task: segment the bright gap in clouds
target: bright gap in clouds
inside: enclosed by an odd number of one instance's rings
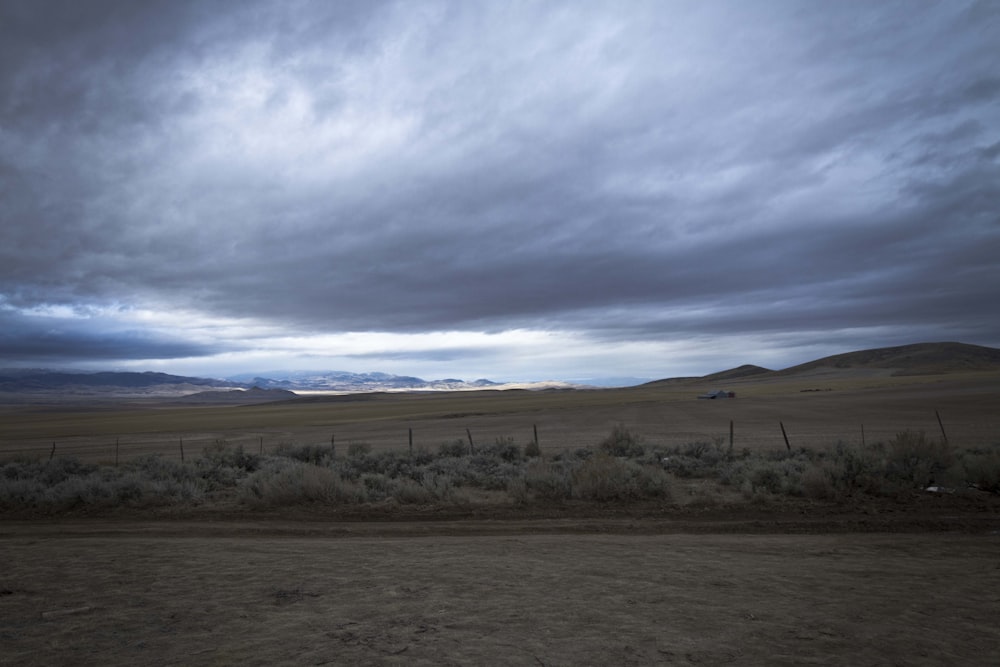
[[[776,369],[843,351],[823,333],[817,331],[815,343],[803,346],[799,338],[789,339],[780,352],[775,350],[773,337],[754,338],[741,335],[719,335],[682,341],[651,341],[611,342],[579,332],[515,330],[491,333],[451,331],[404,334],[385,332],[353,332],[309,336],[291,335],[268,335],[252,341],[244,337],[221,345],[231,350],[199,358],[131,361],[120,364],[120,369],[157,370],[178,374],[223,377],[251,372],[265,375],[270,372],[306,370],[318,371],[379,372],[421,377],[428,380],[455,378],[469,381],[484,378],[499,382],[526,382],[552,380],[585,383],[633,379],[637,382],[673,377],[698,376],[750,363]]]
[[[299,335],[270,332],[256,337],[243,335],[228,341],[220,340],[219,331],[215,331],[215,340],[230,351],[199,358],[125,362],[123,368],[154,368],[187,374],[209,374],[219,377],[238,373],[303,370],[335,370],[361,373],[375,371],[418,376],[430,380],[448,377],[470,380],[485,378],[496,381],[560,380],[584,365],[602,366],[601,356],[624,358],[636,350],[620,350],[608,355],[598,353],[602,343],[571,332],[511,330],[493,333],[452,331],[410,333],[378,332],[348,332],[336,334]],[[615,368],[625,367],[625,363],[614,363]]]

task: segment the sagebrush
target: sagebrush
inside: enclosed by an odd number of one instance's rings
[[[304,504],[335,505],[393,502],[400,504],[463,504],[478,496],[515,504],[582,502],[627,503],[642,501],[670,502],[675,484],[686,479],[701,479],[738,490],[745,498],[759,500],[777,496],[799,496],[819,501],[838,502],[864,496],[897,496],[927,487],[970,488],[1000,494],[1000,449],[958,450],[921,432],[903,431],[887,442],[867,446],[839,443],[826,448],[754,452],[723,447],[720,440],[667,448],[648,442],[620,423],[592,447],[580,447],[544,457],[533,440],[521,448],[509,437],[475,449],[463,439],[442,444],[435,453],[421,447],[414,452],[374,451],[367,443],[350,443],[345,456],[338,457],[332,445],[281,444],[273,454],[255,454],[222,440],[205,449],[199,459],[185,463],[156,456],[138,458],[120,467],[82,463],[69,457],[43,461],[16,460],[0,465],[0,509],[49,513],[120,506],[141,508],[183,504],[195,505],[229,498],[254,509]]]

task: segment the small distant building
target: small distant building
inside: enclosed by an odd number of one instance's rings
[[[724,390],[715,390],[699,395],[697,399],[707,399],[711,400],[723,398],[735,398],[736,396],[735,392]]]

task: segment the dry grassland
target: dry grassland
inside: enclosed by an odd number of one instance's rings
[[[155,453],[177,456],[181,438],[191,454],[220,439],[267,451],[282,443],[312,444],[366,442],[376,450],[407,448],[410,428],[416,445],[435,449],[442,443],[466,438],[466,428],[479,443],[491,443],[500,437],[513,437],[519,445],[532,440],[537,425],[542,451],[549,453],[594,444],[616,424],[624,424],[652,444],[681,445],[697,441],[729,440],[729,422],[733,421],[737,448],[765,449],[785,447],[779,424],[783,423],[794,448],[861,442],[885,441],[904,429],[940,434],[936,413],[941,415],[951,443],[965,448],[996,445],[1000,433],[1000,374],[988,372],[934,376],[889,377],[877,374],[828,372],[795,377],[727,382],[722,386],[737,391],[737,400],[697,401],[695,395],[712,387],[689,383],[670,383],[623,389],[583,391],[490,391],[440,394],[383,394],[307,398],[289,402],[240,407],[184,407],[138,402],[119,407],[27,406],[0,407],[0,452],[47,452],[52,443],[84,460],[109,461],[119,440],[121,457]]]

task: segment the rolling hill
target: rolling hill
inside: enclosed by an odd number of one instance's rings
[[[763,367],[748,364],[732,369],[726,370],[701,377],[699,380],[712,381],[722,381],[747,378],[761,375],[775,373],[771,370]]]
[[[925,375],[967,371],[1000,370],[1000,349],[954,342],[922,343],[900,346],[865,350],[834,355],[788,368],[778,372],[785,374],[794,374],[819,368],[854,369],[880,369],[893,371],[892,375]]]
[[[736,380],[782,378],[840,372],[875,373],[890,376],[938,375],[950,373],[974,371],[1000,371],[1000,349],[956,342],[932,342],[863,350],[834,355],[779,370],[773,370],[749,364],[699,377],[662,379],[648,384],[685,383],[721,383]]]
[[[264,389],[255,386],[249,389],[212,390],[183,395],[172,400],[172,402],[180,404],[210,404],[217,405],[221,404],[246,405],[295,399],[299,396],[293,392],[281,389]]]

